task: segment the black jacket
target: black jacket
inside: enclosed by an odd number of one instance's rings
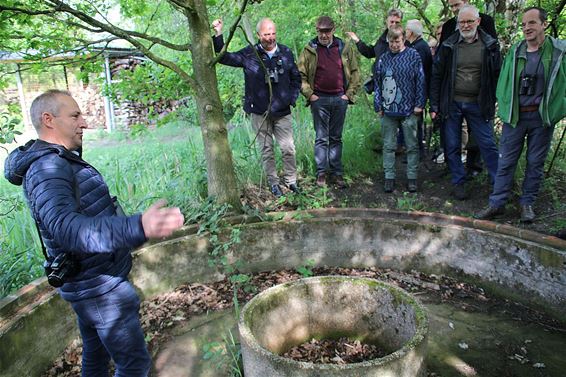
[[[432,67],[433,61],[431,52],[428,43],[420,36],[413,44],[407,40],[405,44],[408,47],[414,48],[418,52],[420,56],[423,67],[425,77],[426,93],[426,97],[429,98],[430,81],[432,73]]]
[[[437,53],[438,57],[434,63],[432,73],[430,93],[430,111],[438,113],[445,118],[448,114],[449,108],[454,96],[454,88],[457,65],[457,46],[460,41],[460,33],[455,33],[446,40],[440,47]],[[500,47],[498,41],[482,30],[478,28],[479,38],[484,45],[482,60],[480,91],[477,102],[485,119],[492,119],[495,114],[495,106],[496,98],[495,93],[502,62],[501,59]]]
[[[480,17],[480,22],[479,27],[485,32],[497,40],[497,35],[494,21],[492,17],[486,14],[479,13]],[[456,28],[457,24],[456,17],[453,17],[445,22],[443,25],[440,39],[437,46],[439,46],[453,34],[457,32]]]
[[[376,62],[378,61],[380,56],[385,52],[389,50],[389,46],[386,38],[388,30],[386,29],[379,37],[376,42],[374,46],[369,46],[360,40],[356,43],[356,47],[357,47],[360,54],[369,59],[376,58]]]
[[[277,50],[271,59],[267,55],[259,43],[252,47],[248,46],[234,53],[226,52],[219,62],[225,65],[244,68],[245,89],[244,108],[245,113],[263,114],[269,110],[269,114],[274,117],[281,117],[291,113],[290,107],[295,105],[301,86],[301,78],[291,50],[286,46],[279,44]],[[220,52],[224,45],[223,36],[214,36],[213,40],[215,52]],[[269,87],[265,79],[271,75],[272,97],[271,106],[268,110],[270,103]],[[262,61],[269,73],[267,75],[257,57],[256,53],[260,56]]]

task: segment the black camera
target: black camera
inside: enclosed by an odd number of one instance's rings
[[[44,261],[44,267],[47,278],[50,285],[57,288],[62,286],[65,280],[76,275],[80,270],[80,264],[72,258],[69,254],[65,253],[61,253],[51,260]]]
[[[536,86],[536,77],[537,76],[533,75],[526,74],[521,77],[520,88],[520,95],[532,96],[535,94]]]

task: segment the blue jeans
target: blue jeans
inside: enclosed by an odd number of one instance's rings
[[[108,365],[111,357],[113,359],[116,367],[115,377],[146,377],[151,369],[151,358],[147,349],[138,314],[140,301],[132,285],[128,281],[124,281],[109,292],[97,297],[73,302],[71,304],[78,317],[78,324],[83,342],[82,377],[107,377],[109,373]]]
[[[531,112],[521,113],[516,128],[504,123],[500,144],[500,152],[499,165],[492,193],[489,199],[490,206],[498,208],[504,206],[512,189],[517,162],[522,153],[525,136],[527,141],[526,167],[520,200],[520,205],[533,205],[538,194],[544,171],[544,164],[551,144],[554,127],[544,127],[539,112]]]
[[[341,96],[322,96],[317,100],[310,103],[316,136],[315,139],[314,151],[317,173],[317,175],[324,173],[328,170],[331,175],[343,176],[343,169],[341,160],[342,152],[342,132],[348,105],[348,101],[341,98]]]
[[[452,184],[459,185],[464,183],[466,175],[466,171],[461,160],[461,140],[462,122],[464,117],[480,149],[481,155],[486,165],[490,180],[492,183],[497,173],[498,159],[498,152],[494,137],[493,126],[493,122],[484,118],[477,103],[469,103],[453,101],[450,107],[449,113],[444,126],[445,157],[452,176]]]

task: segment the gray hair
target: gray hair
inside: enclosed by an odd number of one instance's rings
[[[60,104],[58,100],[57,100],[59,96],[67,96],[72,97],[71,92],[64,90],[52,89],[43,93],[34,99],[31,105],[30,109],[30,113],[32,124],[38,133],[42,126],[42,114],[46,112],[53,114],[54,116],[58,116],[60,108]]]
[[[409,30],[417,36],[422,36],[423,34],[423,26],[421,22],[416,19],[412,19],[407,21],[406,26],[406,30]]]
[[[263,18],[257,23],[256,28],[256,32],[259,34],[260,29],[263,23],[268,22],[270,22],[274,24],[275,26],[275,23],[269,18]]]
[[[479,13],[478,9],[474,6],[469,4],[466,4],[459,10],[458,15],[458,21],[463,11],[470,11],[473,13],[474,17],[479,18]]]
[[[391,16],[395,16],[400,18],[401,20],[403,17],[403,12],[400,10],[395,8],[391,8],[387,13],[387,18]]]

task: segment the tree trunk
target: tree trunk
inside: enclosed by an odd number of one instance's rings
[[[235,211],[241,211],[241,205],[230,146],[229,144],[226,125],[223,116],[223,110],[219,95],[215,67],[210,65],[213,58],[213,49],[207,10],[205,0],[195,0],[193,9],[188,15],[192,42],[191,49],[193,65],[193,76],[197,82],[196,99],[207,164],[208,180],[208,194],[216,199],[220,203],[230,204]]]

